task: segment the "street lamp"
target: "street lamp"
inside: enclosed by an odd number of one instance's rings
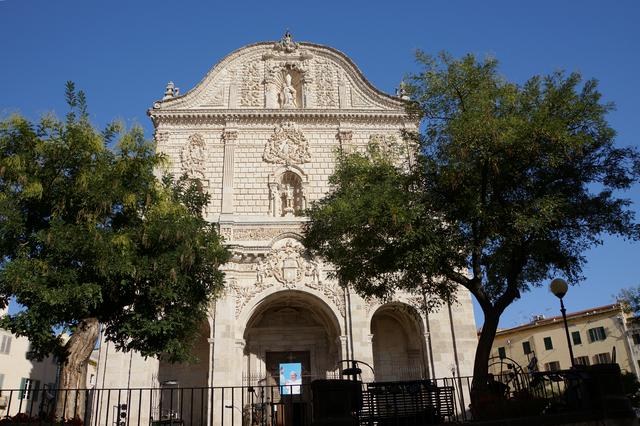
[[[552,280],[549,287],[551,292],[560,299],[561,309],[560,309],[562,314],[569,351],[571,362],[571,366],[575,368],[575,362],[569,332],[567,320],[566,315],[566,310],[563,302],[563,298],[566,294],[568,290],[568,284],[563,279],[557,278]]]

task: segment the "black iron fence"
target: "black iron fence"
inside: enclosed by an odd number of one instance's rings
[[[564,371],[526,374],[508,374],[488,377],[482,386],[483,392],[472,399],[472,381],[470,377],[457,377],[428,380],[358,383],[346,390],[351,393],[344,397],[333,391],[321,395],[318,385],[309,384],[289,385],[186,388],[167,386],[161,388],[95,389],[64,390],[47,388],[7,389],[0,391],[0,424],[62,424],[60,418],[69,419],[65,424],[135,426],[189,425],[278,426],[323,424],[317,420],[340,414],[328,413],[345,398],[352,402],[343,405],[352,424],[379,425],[404,425],[546,415],[568,412],[587,412],[626,408],[621,399],[617,400],[623,393],[616,381],[605,372]],[[319,400],[333,394],[335,400],[324,404]],[[62,407],[62,412],[56,417],[56,405]]]

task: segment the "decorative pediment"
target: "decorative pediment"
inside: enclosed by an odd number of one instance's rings
[[[216,110],[294,109],[329,110],[363,110],[404,112],[404,103],[399,98],[385,94],[377,90],[367,81],[349,58],[337,50],[315,44],[294,41],[291,33],[287,32],[278,42],[259,43],[242,48],[230,54],[214,67],[196,87],[184,94],[180,94],[172,82],[162,93],[163,99],[155,103],[151,113],[152,118],[165,112],[174,114],[179,111]]]

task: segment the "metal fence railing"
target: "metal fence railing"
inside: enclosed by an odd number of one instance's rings
[[[109,389],[81,389],[71,390],[46,388],[6,389],[0,391],[0,419],[6,424],[24,424],[31,421],[40,424],[61,425],[60,418],[76,420],[68,424],[92,426],[162,426],[166,425],[267,426],[311,425],[314,418],[319,416],[318,392],[314,395],[313,385],[307,382],[299,385],[278,386],[274,385],[184,388],[180,387]],[[484,386],[487,397],[472,400],[472,377],[455,377],[427,380],[364,383],[357,386],[359,402],[354,403],[351,414],[357,423],[371,425],[383,424],[394,425],[393,420],[380,423],[378,419],[386,412],[400,413],[398,406],[403,403],[402,413],[407,418],[397,424],[422,424],[406,421],[414,415],[430,413],[432,421],[462,422],[490,418],[505,418],[529,415],[549,415],[563,411],[583,411],[598,408],[597,400],[612,391],[601,388],[615,386],[607,378],[595,380],[593,376],[583,372],[568,371],[525,374],[508,374],[488,377]],[[63,407],[64,412],[56,420],[56,405]]]

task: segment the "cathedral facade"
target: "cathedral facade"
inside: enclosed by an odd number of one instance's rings
[[[401,131],[416,129],[417,124],[407,116],[403,99],[376,90],[347,56],[331,47],[294,41],[288,33],[280,41],[255,43],[233,52],[212,68],[196,87],[182,95],[170,82],[163,97],[148,111],[154,125],[157,148],[170,158],[169,173],[197,178],[211,197],[205,213],[208,220],[216,223],[234,257],[223,267],[226,277],[225,293],[210,305],[208,322],[202,324],[201,336],[194,350],[200,362],[189,365],[173,365],[131,354],[114,353],[108,343],[102,344],[97,382],[98,387],[156,387],[168,382],[184,387],[236,386],[278,382],[279,366],[285,363],[300,363],[303,384],[318,378],[335,377],[343,359],[358,359],[371,368],[363,368],[363,380],[390,380],[471,375],[476,341],[476,332],[471,298],[462,290],[455,305],[427,315],[419,310],[421,299],[399,293],[391,302],[367,300],[330,278],[332,266],[322,259],[308,258],[301,243],[304,209],[330,191],[329,181],[338,151],[364,151],[373,144],[385,149],[404,144]]]

